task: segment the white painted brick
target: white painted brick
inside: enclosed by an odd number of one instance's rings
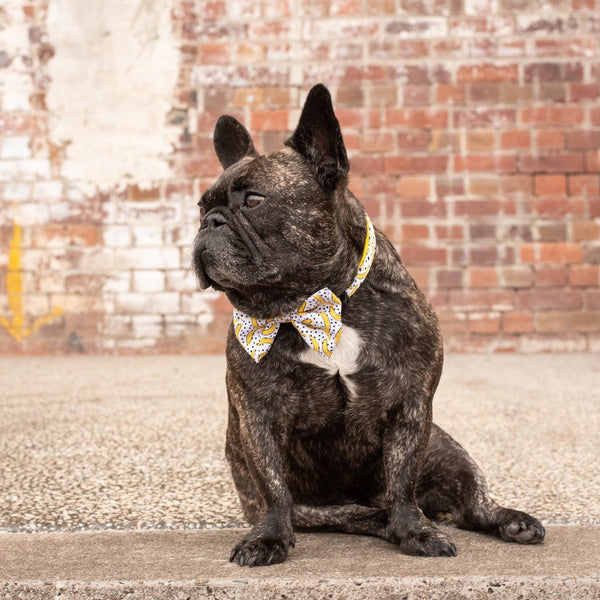
[[[57,201],[61,200],[63,192],[63,185],[62,181],[41,181],[33,183],[33,197],[38,200],[53,201]]]
[[[30,92],[24,91],[8,90],[2,94],[2,108],[4,112],[17,111],[28,111],[31,109],[30,100]]]
[[[156,338],[141,338],[139,339],[120,339],[115,341],[115,347],[120,348],[132,350],[139,350],[152,347],[156,345]]]
[[[167,315],[165,318],[165,335],[168,337],[180,337],[185,335],[189,330],[197,325],[197,320],[195,317],[187,315]]]
[[[166,272],[166,289],[170,291],[189,292],[197,291],[198,286],[195,276],[191,270],[171,270]]]
[[[129,227],[125,225],[111,225],[105,227],[102,232],[104,244],[109,247],[129,247],[131,244],[131,233]]]
[[[153,294],[139,293],[132,292],[133,293],[118,294],[115,299],[115,311],[136,314],[174,314],[180,312],[179,294],[166,292]]]
[[[49,207],[45,204],[30,202],[19,203],[16,215],[16,219],[19,224],[24,226],[27,225],[36,225],[49,223],[50,218]]]
[[[50,161],[47,159],[24,159],[20,160],[6,160],[0,161],[0,181],[30,180],[39,179],[50,179],[51,175]]]
[[[161,271],[142,270],[133,272],[133,291],[138,292],[158,292],[165,291],[165,274]]]
[[[64,313],[69,314],[103,313],[105,308],[102,298],[95,296],[85,296],[77,294],[59,294],[51,296],[52,307],[58,307],[62,309]]]
[[[34,315],[45,315],[50,311],[50,307],[47,295],[43,294],[27,294],[22,296],[22,307],[25,314]]]
[[[52,272],[48,272],[42,273],[39,277],[38,285],[40,292],[56,294],[64,294],[66,288],[64,272],[58,272],[54,271]],[[24,285],[24,289],[29,289],[28,286]]]
[[[72,213],[70,204],[66,202],[54,202],[49,205],[50,220],[54,222],[60,222],[69,219]]]
[[[134,315],[132,318],[132,322],[133,336],[136,338],[157,338],[162,337],[163,331],[163,325],[162,318],[157,315]]]
[[[96,247],[88,248],[83,251],[79,259],[79,269],[84,270],[102,272],[110,271],[116,268],[120,268],[114,259],[114,252],[111,248]]]
[[[1,158],[29,158],[32,156],[31,147],[31,139],[27,136],[9,136],[2,139],[0,155]]]
[[[182,294],[182,308],[181,312],[184,314],[205,314],[211,316],[211,321],[214,314],[214,310],[212,304],[218,297],[218,292],[208,290],[187,294]]]
[[[132,225],[131,229],[133,237],[133,245],[137,247],[159,247],[163,245],[164,236],[163,235],[163,229],[162,225]]]
[[[32,195],[32,186],[28,183],[22,183],[9,183],[4,186],[2,194],[4,200],[9,201],[23,202],[29,200]]]
[[[143,269],[179,269],[181,261],[179,250],[175,248],[124,248],[115,250],[115,259],[120,268]]]
[[[125,293],[131,291],[131,273],[128,271],[111,271],[104,283],[103,288],[103,292],[116,293]]]
[[[125,315],[105,315],[103,321],[103,335],[109,337],[117,337],[131,334],[131,329],[132,317]]]

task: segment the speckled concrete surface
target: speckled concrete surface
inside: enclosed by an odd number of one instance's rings
[[[223,453],[226,412],[223,356],[174,356],[128,357],[77,356],[0,358],[0,531],[24,532],[111,529],[195,529],[239,526],[244,525]],[[449,355],[434,406],[435,419],[469,450],[486,472],[493,494],[502,502],[531,512],[547,523],[600,524],[600,357],[596,355]]]

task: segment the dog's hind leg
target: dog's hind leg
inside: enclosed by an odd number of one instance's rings
[[[524,512],[502,507],[490,497],[485,478],[482,472],[465,450],[450,436],[437,426],[433,425],[427,450],[420,472],[416,490],[417,502],[427,517],[434,519],[442,513],[450,514],[454,523],[461,528],[484,531],[498,536],[504,540],[526,544],[541,543],[545,536],[545,529],[538,520]]]
[[[386,528],[388,521],[387,510],[379,508],[364,506],[356,504],[318,506],[295,504],[292,510],[292,522],[295,529],[306,531],[326,531],[375,536],[387,539]]]

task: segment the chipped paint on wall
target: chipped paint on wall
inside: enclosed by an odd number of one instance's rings
[[[78,0],[54,0],[50,3],[47,21],[48,35],[55,49],[55,55],[48,66],[51,79],[47,102],[51,114],[50,133],[53,142],[64,149],[66,157],[62,164],[62,176],[77,181],[89,192],[96,188],[105,188],[132,181],[142,185],[170,175],[166,159],[177,131],[166,126],[166,116],[170,109],[179,67],[179,57],[171,32],[171,0],[105,0],[91,3]]]

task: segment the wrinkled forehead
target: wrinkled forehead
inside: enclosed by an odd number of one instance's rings
[[[265,191],[269,190],[278,191],[284,191],[292,179],[297,184],[299,179],[308,177],[310,173],[305,163],[293,149],[285,148],[270,154],[254,157],[245,157],[224,171],[213,185],[202,196],[203,201],[227,191],[238,191],[257,187],[256,191]]]

